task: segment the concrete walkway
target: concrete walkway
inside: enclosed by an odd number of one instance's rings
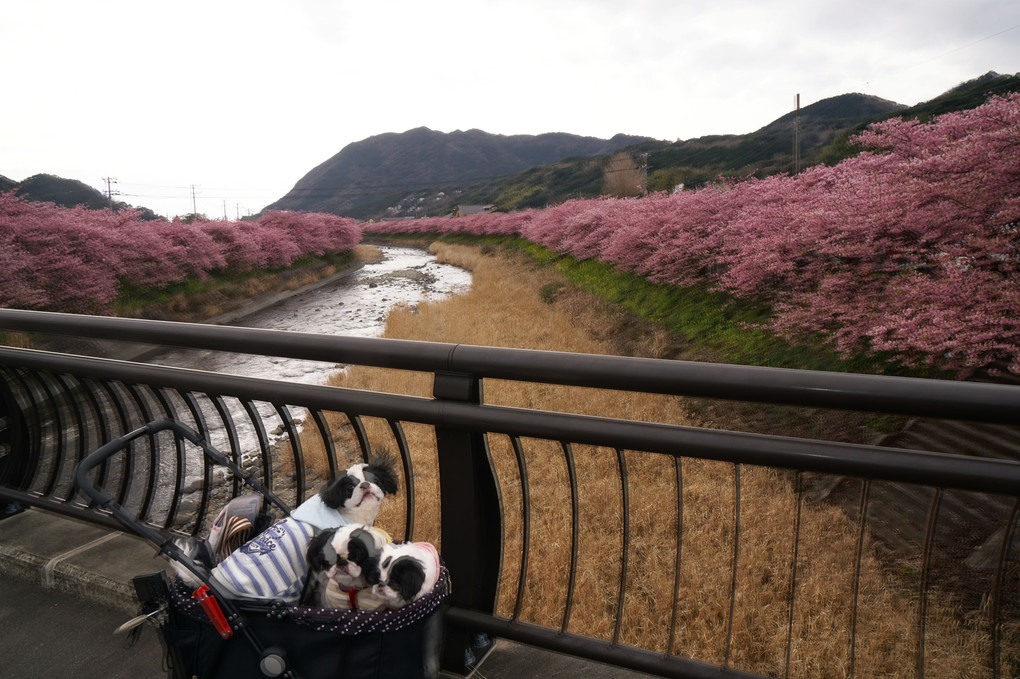
[[[78,679],[133,679],[166,675],[157,631],[146,624],[135,647],[125,648],[126,634],[113,635],[117,627],[138,613],[139,607],[131,581],[134,576],[170,568],[153,544],[132,535],[36,509],[30,509],[0,521],[0,675],[0,679],[71,677]],[[649,676],[499,640],[473,675],[481,679],[504,679],[535,676],[550,676],[581,679],[630,679]]]

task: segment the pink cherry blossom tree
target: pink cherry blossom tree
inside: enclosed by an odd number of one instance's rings
[[[295,213],[272,213],[255,220],[238,222],[199,219],[192,221],[142,221],[138,212],[60,208],[51,203],[30,202],[12,193],[0,194],[0,306],[91,313],[106,312],[124,284],[158,288],[191,277],[202,278],[216,271],[234,270],[243,271],[288,266],[301,257],[349,250],[360,241],[360,231],[353,220],[330,215]]]

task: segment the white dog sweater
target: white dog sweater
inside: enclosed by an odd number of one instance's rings
[[[210,573],[215,583],[233,597],[249,599],[268,599],[281,600],[287,603],[296,603],[302,593],[307,572],[306,551],[313,536],[320,530],[338,527],[349,523],[339,512],[326,506],[317,494],[303,503],[287,518],[270,527],[225,558]]]

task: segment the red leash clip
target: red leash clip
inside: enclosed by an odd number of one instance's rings
[[[231,638],[233,630],[224,615],[217,601],[210,593],[208,585],[203,585],[193,593],[193,598],[199,602],[214,626],[223,639]]]

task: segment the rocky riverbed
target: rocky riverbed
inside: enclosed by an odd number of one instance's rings
[[[451,265],[438,263],[428,251],[418,248],[381,246],[383,258],[380,262],[366,264],[354,274],[335,283],[292,296],[270,307],[239,318],[229,325],[343,336],[375,337],[382,333],[389,310],[398,305],[415,305],[423,301],[438,299],[467,290],[471,283],[471,273]],[[150,358],[149,362],[226,373],[320,384],[333,366],[312,361],[192,350],[170,350]]]

